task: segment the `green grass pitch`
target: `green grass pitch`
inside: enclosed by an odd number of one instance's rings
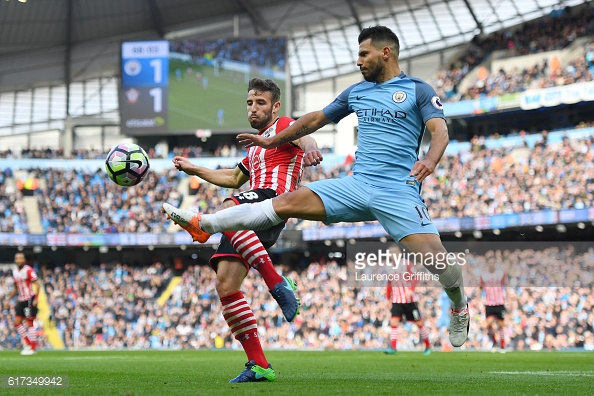
[[[246,98],[247,94],[247,83],[254,75],[247,76],[243,73],[221,70],[216,77],[212,66],[192,64],[174,60],[170,60],[169,71],[169,99],[168,103],[169,125],[169,131],[195,131],[199,129],[224,130],[239,130],[250,131],[251,128],[247,120]],[[282,91],[281,104],[285,101],[285,83],[281,80],[276,80]],[[220,124],[217,115],[219,108],[224,109],[224,122]],[[208,77],[207,89],[203,87],[202,77]],[[177,68],[181,71],[181,79],[177,80],[176,73]],[[284,114],[285,107],[281,106],[279,114]],[[199,72],[201,77],[196,77]],[[188,68],[192,69],[189,73]]]
[[[34,356],[20,356],[18,351],[0,351],[0,375],[69,375],[69,387],[39,389],[7,388],[4,376],[0,394],[5,395],[207,395],[249,395],[258,394],[281,395],[543,395],[594,395],[594,353],[516,352],[501,354],[474,352],[434,353],[428,357],[419,352],[401,352],[396,355],[385,355],[381,352],[327,351],[269,351],[267,355],[276,372],[277,380],[271,383],[228,384],[228,380],[241,372],[246,356],[240,351],[185,351],[42,351]]]

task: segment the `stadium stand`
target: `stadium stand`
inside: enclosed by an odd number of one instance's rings
[[[594,205],[594,169],[591,164],[594,157],[594,133],[586,137],[559,137],[570,131],[542,132],[538,134],[523,133],[514,136],[483,138],[475,137],[469,145],[460,145],[453,153],[447,153],[433,175],[423,183],[423,194],[433,218],[471,217],[542,210],[582,209]],[[44,232],[135,232],[165,232],[170,225],[160,213],[160,205],[168,199],[177,204],[185,198],[199,210],[205,212],[213,211],[224,198],[233,193],[232,189],[225,189],[199,182],[193,192],[179,186],[185,176],[172,168],[152,173],[140,185],[124,190],[115,184],[106,182],[101,169],[93,171],[85,169],[38,169],[18,170],[21,178],[38,180],[39,187],[32,190],[38,200],[41,226]],[[4,232],[23,233],[30,229],[22,197],[26,184],[19,190],[11,168],[6,168],[0,175],[7,182],[0,185],[2,190],[0,226]],[[305,169],[302,185],[319,179],[344,177],[349,174],[353,163],[347,158],[344,163],[334,167]],[[320,223],[290,219],[287,224],[289,229],[320,226]],[[176,153],[191,157],[192,147],[176,149]],[[590,124],[582,121],[577,127],[584,128]]]
[[[567,9],[560,13],[556,13],[551,17],[529,22],[523,25],[518,30],[507,29],[484,36],[476,36],[461,55],[451,62],[448,68],[439,72],[432,83],[440,97],[445,101],[459,101],[465,92],[459,92],[458,88],[463,79],[477,66],[491,55],[495,50],[508,50],[508,57],[545,52],[557,49],[561,49],[570,44],[577,38],[594,34],[594,15],[591,8],[582,13],[574,14]]]
[[[109,268],[105,264],[92,268],[82,268],[73,263],[41,271],[52,312],[52,318],[67,348],[118,349],[208,349],[215,348],[215,337],[222,337],[225,347],[236,349],[238,345],[224,325],[214,285],[214,272],[207,266],[194,265],[187,268],[171,297],[162,308],[156,301],[172,277],[172,271],[159,262],[149,266],[135,268],[121,262]],[[299,272],[282,265],[283,273],[299,282],[303,313],[291,324],[284,321],[276,303],[271,299],[263,281],[254,271],[244,283],[244,293],[258,313],[260,338],[266,348],[351,349],[382,349],[388,344],[389,328],[389,308],[384,288],[353,288],[346,286],[346,268],[331,260],[315,261]],[[594,291],[591,280],[582,277],[584,285],[576,287],[507,287],[507,319],[506,336],[513,350],[564,350],[576,348],[594,349]],[[528,275],[532,268],[543,265],[542,260],[554,260],[553,255],[563,254],[577,265],[572,269],[577,273],[594,275],[594,250],[579,254],[569,248],[564,251],[546,249],[530,253],[517,251],[509,252],[508,263],[526,262],[530,264],[509,273],[510,284]],[[438,287],[419,287],[420,306],[430,330],[431,341],[436,348],[447,347],[447,301]],[[471,338],[464,348],[482,350],[492,348],[484,322],[484,298],[475,287],[469,287],[471,309],[475,316]],[[8,294],[12,286],[11,276],[5,272],[0,275],[0,299],[3,303],[0,319],[0,349],[19,347],[18,338],[9,325],[12,303],[3,297]],[[410,324],[404,326],[399,341],[402,349],[422,349],[415,329]],[[469,276],[466,281],[471,285],[479,284]],[[485,260],[481,255],[472,260]]]

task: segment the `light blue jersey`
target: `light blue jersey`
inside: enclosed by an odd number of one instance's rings
[[[341,93],[323,112],[328,119],[337,122],[354,111],[358,117],[358,148],[352,176],[341,179],[329,179],[316,181],[306,186],[319,196],[325,206],[326,223],[351,222],[378,220],[396,242],[409,235],[427,233],[439,234],[419,193],[421,184],[409,175],[418,157],[426,122],[433,118],[444,118],[442,106],[435,92],[426,82],[402,74],[381,84],[362,82],[353,85]]]
[[[426,122],[432,118],[444,118],[442,103],[432,87],[422,80],[402,74],[381,84],[364,81],[353,85],[346,89],[330,104],[323,109],[325,116],[336,123],[351,113],[356,113],[358,117],[358,147],[352,175],[368,183],[379,187],[388,186],[392,182],[402,182],[410,178],[410,172],[418,157]]]

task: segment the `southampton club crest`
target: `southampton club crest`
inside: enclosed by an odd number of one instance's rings
[[[405,100],[407,96],[405,92],[401,91],[398,91],[393,94],[392,98],[395,103],[401,103]]]

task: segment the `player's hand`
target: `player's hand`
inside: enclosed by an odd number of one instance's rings
[[[175,156],[172,160],[173,163],[176,168],[180,171],[186,171],[191,166],[192,166],[191,162],[186,158],[181,156]]]
[[[319,149],[316,149],[312,150],[308,150],[308,151],[304,153],[303,159],[305,167],[306,166],[316,166],[322,162],[323,158],[322,154]]]
[[[36,295],[32,300],[32,305],[33,307],[37,307],[38,303],[38,298]]]
[[[436,165],[433,161],[427,159],[423,159],[416,162],[413,167],[410,173],[410,176],[415,178],[417,181],[421,182],[428,176],[433,173]]]
[[[272,138],[266,138],[262,136],[257,134],[244,133],[237,135],[237,139],[240,144],[246,148],[257,146],[267,149],[277,147],[272,144]]]

